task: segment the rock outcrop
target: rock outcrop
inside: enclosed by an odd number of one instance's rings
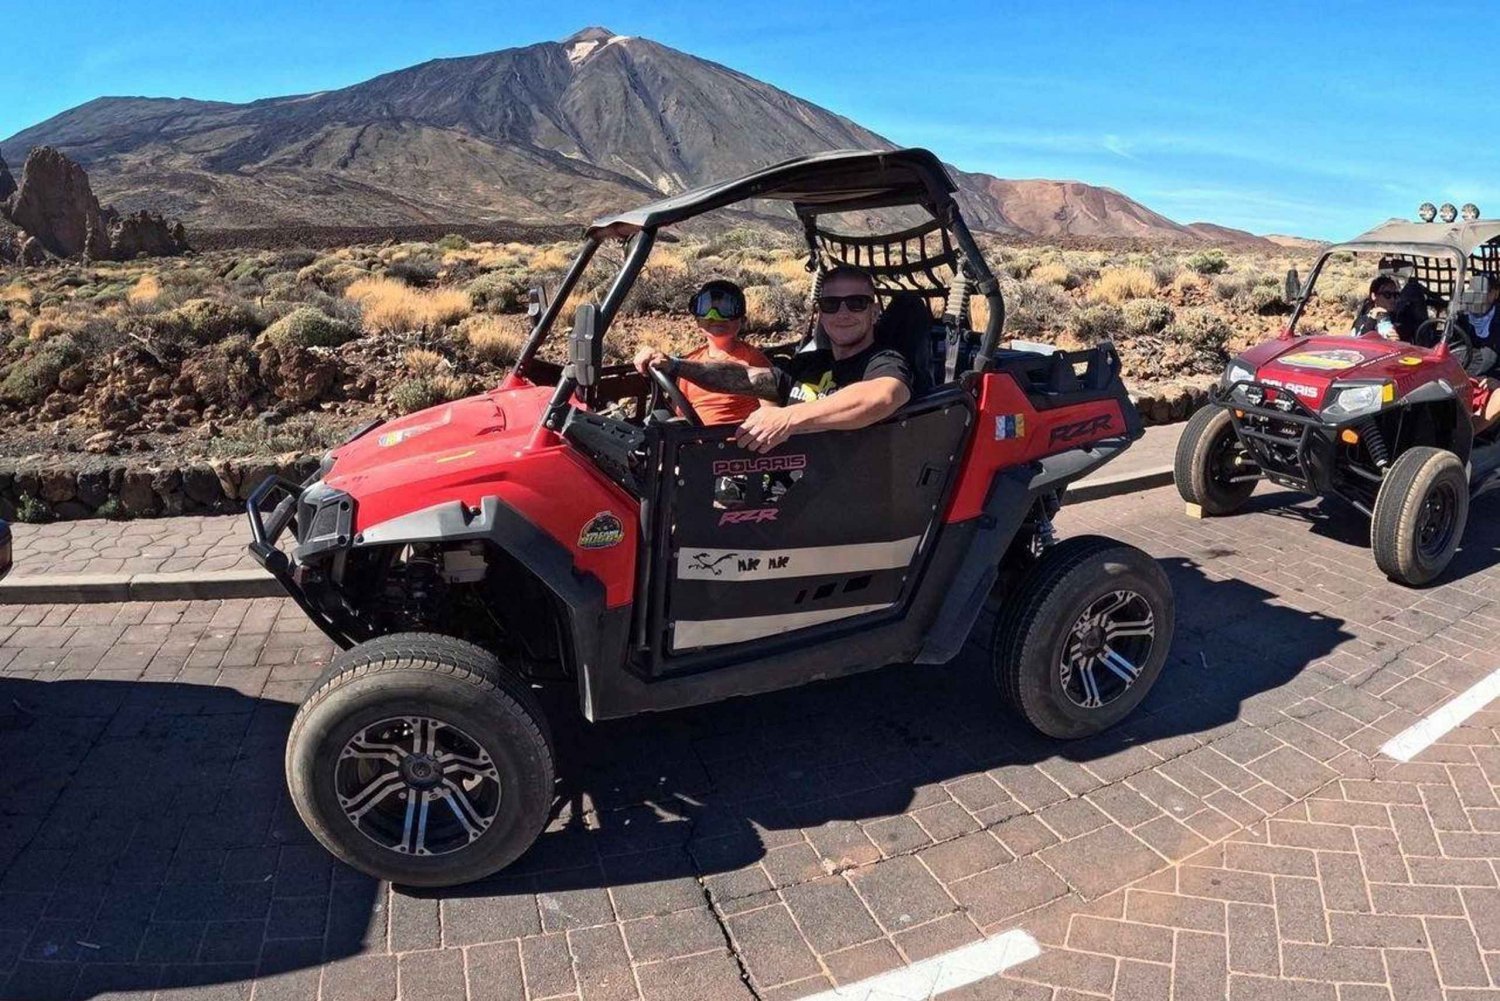
[[[0,156],[0,202],[5,201],[16,189],[16,184],[3,157],[4,156]]]
[[[0,160],[0,217],[25,235],[0,242],[0,255],[26,263],[35,263],[42,252],[63,258],[84,257],[94,260],[124,260],[144,255],[163,256],[178,254],[187,249],[186,236],[180,224],[170,225],[159,215],[144,211],[123,216],[111,207],[102,207],[92,192],[84,168],[50,146],[32,149],[23,168],[18,186]]]

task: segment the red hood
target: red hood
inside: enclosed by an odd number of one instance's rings
[[[372,474],[378,474],[383,482],[404,473],[412,483],[439,474],[455,474],[471,467],[492,472],[528,442],[553,391],[549,387],[524,386],[498,390],[433,407],[384,423],[356,440],[334,450],[335,464],[324,479],[329,486],[359,497],[361,484]]]
[[[1397,393],[1404,391],[1408,383],[1419,382],[1430,376],[1433,358],[1429,351],[1406,344],[1377,337],[1315,336],[1267,341],[1244,353],[1238,360],[1254,368],[1257,382],[1290,390],[1306,405],[1315,410],[1320,409],[1330,386],[1335,382],[1389,379],[1397,383]]]

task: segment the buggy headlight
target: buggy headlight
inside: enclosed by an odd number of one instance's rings
[[[1335,390],[1331,401],[1325,408],[1325,414],[1332,416],[1351,416],[1378,409],[1394,398],[1394,388],[1391,383],[1353,386]]]
[[[1253,381],[1255,377],[1255,370],[1236,361],[1231,361],[1223,378],[1223,384],[1228,388],[1239,382]]]

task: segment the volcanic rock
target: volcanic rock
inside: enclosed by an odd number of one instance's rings
[[[16,189],[16,184],[3,157],[4,156],[0,156],[0,201],[6,200]]]
[[[55,149],[43,146],[33,149],[27,158],[19,187],[7,199],[5,213],[10,221],[38,240],[47,251],[62,257],[85,255],[100,260],[108,255],[108,239],[102,211],[90,188],[86,172],[77,164]]]

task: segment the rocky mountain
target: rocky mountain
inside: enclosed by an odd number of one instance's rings
[[[568,38],[474,56],[431,61],[334,91],[262,100],[246,104],[132,97],[98,98],[0,141],[8,149],[52,146],[87,166],[99,192],[125,208],[153,208],[203,228],[326,225],[586,220],[597,214],[809,152],[850,147],[893,148],[893,143],[848,119],[724,66],[645,39],[591,27]],[[1013,181],[954,170],[974,227],[1035,235],[1121,236],[1197,240],[1199,235],[1114,191],[1075,182]]]
[[[1258,236],[1248,231],[1207,222],[1192,222],[1185,227],[1206,241],[1228,246],[1234,246],[1250,249],[1273,250],[1276,246],[1269,238]]]

